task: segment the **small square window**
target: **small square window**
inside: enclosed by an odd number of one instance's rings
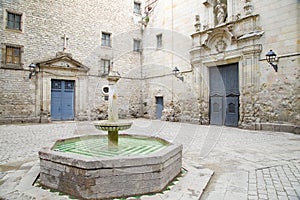
[[[9,44],[2,44],[2,55],[1,68],[18,69],[22,69],[23,67],[23,61],[24,47],[19,45]]]
[[[157,48],[162,48],[162,34],[160,34],[156,36],[157,40]]]
[[[110,60],[106,59],[101,59],[100,74],[100,76],[104,76],[108,75],[110,68]]]
[[[111,34],[109,33],[102,32],[101,43],[102,47],[103,46],[111,47]]]
[[[6,56],[5,62],[6,64],[10,64],[19,65],[21,61],[21,48],[19,47],[10,46],[6,46],[6,54],[5,58]]]
[[[22,16],[23,15],[10,12],[7,12],[7,24],[6,28],[8,29],[17,30],[21,31],[22,30],[21,26],[22,20],[21,22]]]
[[[134,39],[133,51],[138,52],[140,52],[141,48],[141,40],[138,40]]]
[[[134,13],[139,14],[141,14],[141,3],[135,2],[134,3]]]

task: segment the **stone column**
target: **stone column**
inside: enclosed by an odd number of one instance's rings
[[[118,73],[116,72],[111,71],[108,76],[107,80],[109,81],[109,93],[108,112],[108,121],[113,123],[118,121],[118,100],[117,95],[115,90],[116,84],[120,77]],[[111,148],[117,148],[118,144],[118,131],[117,127],[112,126],[112,127],[108,128],[112,130],[108,130],[108,147]]]

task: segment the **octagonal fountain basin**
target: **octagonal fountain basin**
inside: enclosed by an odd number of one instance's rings
[[[40,182],[42,186],[62,192],[76,197],[82,199],[109,199],[161,192],[180,172],[182,164],[182,145],[173,144],[159,138],[133,135],[119,135],[119,143],[117,148],[108,148],[108,139],[106,135],[92,135],[61,140],[57,141],[52,148],[44,148],[39,152],[40,164]]]

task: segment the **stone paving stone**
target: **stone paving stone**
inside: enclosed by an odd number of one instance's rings
[[[294,189],[292,188],[285,188],[285,190],[288,196],[297,196],[297,195]]]
[[[248,191],[248,195],[253,196],[257,196],[257,190],[256,189],[254,190],[250,190]]]
[[[277,195],[280,196],[285,196],[286,198],[287,194],[284,192],[279,191],[279,193],[277,190]]]
[[[288,199],[291,200],[299,200],[300,197],[298,196],[288,196]]]
[[[258,200],[258,196],[256,195],[250,195],[252,194],[248,195],[248,200]]]
[[[268,199],[268,195],[267,194],[259,193],[258,195],[259,199]]]
[[[289,200],[287,196],[278,195],[278,200]]]
[[[268,192],[268,199],[271,200],[277,200],[278,198],[276,193],[271,193],[269,194]]]

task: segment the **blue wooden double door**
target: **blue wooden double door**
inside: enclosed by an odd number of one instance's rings
[[[210,88],[210,124],[215,125],[238,126],[239,114],[239,88],[238,69],[238,65],[236,62],[235,64],[225,65],[223,66],[211,67],[209,72]]]
[[[51,80],[51,119],[54,120],[73,120],[74,118],[74,91],[75,81],[69,80]]]

